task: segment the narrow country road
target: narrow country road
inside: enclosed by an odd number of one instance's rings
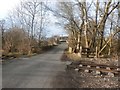
[[[65,48],[67,47],[65,43],[63,43],[58,46],[54,46],[56,47],[50,51],[46,52],[46,53],[35,56],[28,58],[20,58],[17,60],[12,61],[14,62],[8,63],[2,66],[2,84],[3,88],[70,88],[73,86],[71,85],[70,84],[70,79],[68,75],[66,74],[65,69],[65,62],[61,62],[60,59]]]

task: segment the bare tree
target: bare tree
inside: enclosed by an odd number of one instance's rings
[[[23,48],[25,49],[24,47],[28,47],[26,48],[25,52],[27,52],[27,54],[31,54],[32,52],[32,48],[37,47],[41,48],[40,47],[40,43],[39,43],[42,38],[44,30],[46,26],[47,20],[45,19],[47,19],[46,15],[47,11],[45,9],[44,4],[47,4],[44,2],[40,2],[37,0],[29,0],[25,1],[22,1],[18,7],[17,7],[13,10],[11,12],[8,16],[7,20],[8,26],[9,29],[5,32],[5,43],[4,50],[7,50],[7,52],[11,52],[12,49],[12,52],[17,52],[13,49],[17,49],[19,53],[20,52],[24,52]],[[20,38],[17,39],[16,36],[17,34]],[[13,35],[13,33],[16,33],[16,35]],[[25,41],[28,43],[26,45]],[[22,39],[26,39],[24,40]],[[22,43],[19,43],[20,42]],[[18,44],[20,45],[17,45]]]
[[[4,38],[5,26],[5,20],[0,20],[0,26],[1,38],[1,44],[3,44],[2,46],[3,46],[5,41],[4,42]],[[4,47],[2,47],[2,48],[3,48]]]
[[[81,2],[80,2],[77,0],[75,1],[77,2],[69,2],[59,3],[59,7],[58,12],[51,10],[52,11],[65,20],[67,20],[65,27],[71,34],[69,35],[73,35],[71,39],[72,40],[78,42],[74,45],[73,45],[78,51],[80,50],[80,46],[85,46],[85,48],[91,48],[95,50],[96,49],[97,49],[96,56],[99,56],[103,50],[107,47],[109,47],[109,53],[110,51],[111,43],[112,38],[119,32],[117,31],[113,31],[112,35],[111,33],[108,39],[107,40],[105,34],[106,30],[107,20],[109,19],[113,12],[115,12],[115,11],[119,4],[119,2],[113,2],[110,0],[107,2],[101,2],[98,0],[95,2],[97,3],[92,3],[92,2],[88,5],[89,4],[85,2],[87,1]],[[95,5],[95,16],[90,16],[89,11],[89,10],[94,8],[93,7],[91,4]],[[111,23],[110,32],[113,28],[113,23],[117,21],[111,21]],[[79,11],[79,15],[78,17],[78,13]],[[89,54],[86,55],[89,56]],[[77,12],[75,11],[78,10]],[[77,17],[78,19],[75,18]],[[91,40],[89,39],[92,38]],[[75,12],[77,13],[74,13]],[[112,17],[111,18],[112,20]]]
[[[36,0],[31,0],[33,1],[29,1],[21,2],[20,6],[17,8],[16,8],[15,12],[16,10],[16,16],[17,14],[18,21],[21,27],[22,26],[26,31],[27,29],[29,40],[29,46],[31,47],[35,46],[31,43],[33,42],[35,38],[39,38],[39,43],[41,38],[41,37],[46,24],[46,11],[44,7],[45,2],[44,4],[44,2],[40,2]],[[29,52],[30,54],[31,52],[31,48]]]

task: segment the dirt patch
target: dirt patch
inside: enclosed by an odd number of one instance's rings
[[[72,54],[68,52],[68,48],[66,49],[65,49],[61,58],[61,61],[72,61],[70,60],[78,61],[80,59],[79,56],[78,56],[74,53]]]
[[[74,82],[74,85],[76,85],[76,87],[81,88],[120,88],[119,84],[120,86],[120,82],[117,80],[120,78],[116,77],[106,77],[98,75],[93,75],[92,73],[78,72],[77,72],[73,70],[69,70],[66,72],[69,72],[69,76],[70,74]]]
[[[68,74],[68,72],[58,72],[58,74],[53,78],[52,85],[53,88],[76,88],[72,80],[71,75]]]
[[[95,72],[89,73],[85,72],[84,70],[82,71],[78,71],[77,69],[75,70],[76,69],[71,69],[67,68],[66,71],[70,78],[71,78],[73,86],[79,88],[120,88],[120,78],[119,76],[115,77],[108,77],[107,75],[103,76],[104,75],[97,75],[93,73]],[[67,61],[74,62],[73,67],[78,67],[76,66],[80,63],[78,62],[81,62],[89,64],[95,64],[106,65],[115,66],[119,66],[118,64],[118,60],[113,58],[96,58],[98,59],[94,58],[80,58],[77,60],[76,61],[73,57],[73,60],[70,56],[69,58],[70,53],[69,56],[67,52],[66,54],[66,49],[65,51],[62,58],[61,57],[62,61]]]

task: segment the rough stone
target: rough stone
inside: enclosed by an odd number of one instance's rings
[[[100,71],[96,70],[96,75],[100,75],[102,73]]]
[[[89,68],[92,66],[88,65],[86,66]]]
[[[98,69],[101,67],[97,66],[95,67]]]
[[[79,69],[77,68],[75,68],[75,71],[79,71]]]
[[[117,68],[117,71],[120,71],[120,68]]]
[[[111,70],[110,67],[106,67],[107,70]]]
[[[85,69],[84,72],[89,73],[89,70],[87,69]]]
[[[81,65],[80,63],[79,67],[83,67],[82,63]]]
[[[108,76],[110,77],[114,77],[114,73],[110,72],[108,72]]]

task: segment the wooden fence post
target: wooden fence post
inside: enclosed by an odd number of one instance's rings
[[[95,57],[98,58],[98,49],[96,45],[96,50]]]
[[[82,46],[80,46],[80,59],[82,56]]]

